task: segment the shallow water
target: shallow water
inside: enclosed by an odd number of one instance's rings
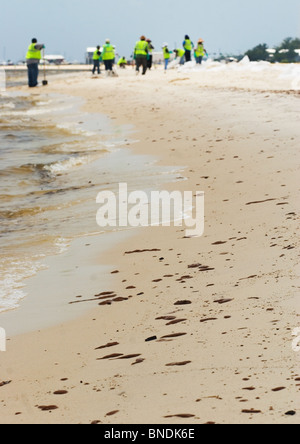
[[[7,93],[0,95],[0,231],[0,311],[16,308],[25,295],[23,288],[25,279],[35,274],[44,267],[42,258],[65,251],[74,238],[104,232],[96,225],[96,197],[99,192],[105,189],[116,191],[120,182],[128,183],[129,189],[150,189],[175,178],[178,173],[169,168],[157,167],[153,158],[133,155],[124,146],[134,141],[130,140],[133,128],[113,125],[106,116],[89,114],[80,111],[83,101],[58,95],[45,95],[42,100],[26,94]]]

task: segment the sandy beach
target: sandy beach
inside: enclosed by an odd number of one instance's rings
[[[78,239],[65,254],[52,258],[47,269],[25,283],[31,291],[18,310],[0,314],[0,326],[16,325],[25,331],[29,316],[41,317],[41,328],[8,337],[7,351],[0,354],[0,424],[56,423],[89,424],[295,424],[299,423],[300,354],[292,349],[293,332],[300,324],[298,247],[299,243],[299,90],[294,90],[294,84],[271,70],[267,73],[234,70],[222,71],[184,72],[156,70],[141,78],[130,68],[120,72],[118,78],[99,78],[83,73],[52,79],[47,88],[40,88],[32,93],[44,99],[50,94],[61,94],[84,99],[83,112],[106,114],[117,125],[134,125],[136,142],[127,147],[134,153],[155,156],[162,166],[172,166],[186,179],[167,184],[167,190],[205,191],[205,234],[200,238],[186,238],[184,227],[162,227],[142,228],[118,235],[104,246],[99,236]],[[62,318],[57,325],[49,327],[42,304],[32,313],[33,303],[43,294],[56,302]],[[17,91],[28,91],[25,86]]]

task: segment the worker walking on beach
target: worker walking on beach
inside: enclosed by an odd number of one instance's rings
[[[36,87],[38,86],[39,64],[42,58],[41,51],[41,50],[46,48],[44,44],[38,44],[37,38],[33,38],[31,43],[28,48],[28,50],[26,56],[26,60],[28,71],[28,86],[31,88]]]
[[[142,65],[143,70],[142,74],[145,75],[147,71],[147,58],[149,51],[149,45],[147,41],[145,36],[141,36],[140,41],[137,42],[135,47],[134,54],[135,59],[136,63],[136,71],[138,75],[139,73],[140,68]]]
[[[169,51],[168,47],[168,43],[164,43],[162,48],[163,50],[164,59],[165,63],[165,72],[167,71],[172,52]]]
[[[202,64],[203,59],[207,53],[206,49],[204,47],[204,41],[203,39],[199,39],[197,46],[195,49],[195,56],[197,64]]]
[[[101,53],[100,46],[97,46],[97,47],[93,55],[93,74],[95,74],[96,70],[100,76],[101,72],[100,67]]]
[[[193,43],[188,35],[187,36],[186,34],[185,39],[183,43],[183,46],[185,50],[185,57],[186,63],[191,61],[192,59],[192,52],[194,47],[194,43]]]
[[[104,44],[102,55],[102,59],[105,65],[105,68],[107,75],[113,75],[113,66],[115,58],[115,50],[109,39],[106,39],[105,46]]]
[[[149,50],[147,58],[147,67],[150,71],[151,70],[153,62],[153,50],[155,49],[152,43],[151,39],[147,39],[147,43],[148,43]]]

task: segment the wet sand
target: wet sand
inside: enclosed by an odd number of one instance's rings
[[[135,236],[123,241],[104,254],[91,254],[91,266],[100,268],[92,283],[87,277],[84,295],[79,293],[71,272],[69,277],[68,300],[60,309],[66,311],[75,304],[84,305],[90,310],[75,321],[66,321],[55,327],[13,337],[8,342],[8,351],[0,356],[0,423],[76,423],[135,424],[264,423],[299,423],[299,354],[292,350],[293,330],[299,326],[299,281],[297,275],[298,216],[299,204],[297,185],[299,156],[299,94],[282,92],[287,87],[268,79],[232,78],[223,83],[223,74],[204,81],[197,73],[185,74],[154,72],[144,78],[136,78],[130,69],[115,79],[85,79],[86,75],[59,81],[46,90],[85,97],[87,111],[104,113],[117,122],[136,125],[139,143],[131,146],[132,151],[158,156],[162,165],[187,166],[183,174],[188,180],[169,185],[168,189],[205,191],[206,199],[205,213],[206,224],[204,237],[196,239],[186,239],[184,228],[145,228],[137,230]],[[52,276],[62,274],[58,260],[51,270]],[[90,238],[88,243],[95,245],[96,239]],[[46,94],[40,88],[35,94]],[[82,254],[78,245],[77,258]]]

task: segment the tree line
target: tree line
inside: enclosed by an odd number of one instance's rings
[[[284,39],[282,43],[271,51],[270,50],[268,44],[261,44],[247,51],[244,55],[248,56],[251,61],[264,61],[284,63],[291,63],[300,62],[300,53],[295,51],[300,49],[300,38],[293,38],[289,37],[289,38]]]

